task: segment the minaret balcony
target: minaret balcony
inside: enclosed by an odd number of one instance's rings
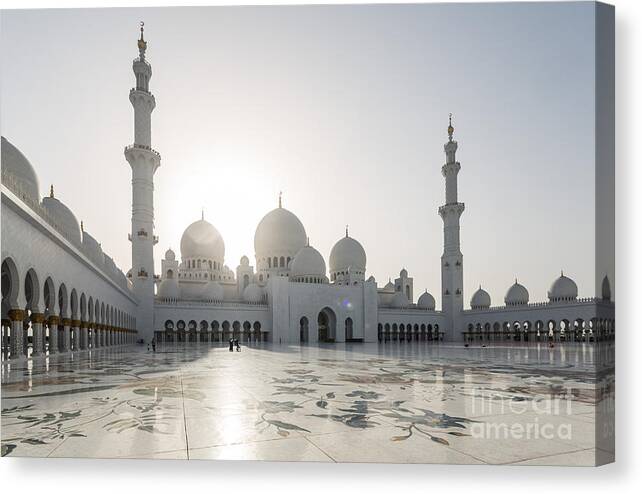
[[[150,152],[151,153],[160,161],[161,157],[160,153],[155,150],[149,146],[134,143],[136,144],[127,145],[124,150],[125,154],[128,154],[129,152],[141,150]]]
[[[448,215],[455,214],[459,217],[463,212],[465,208],[464,203],[450,203],[442,206],[438,208],[439,215],[443,218]]]
[[[138,272],[138,277],[141,278],[148,278],[148,274],[146,270],[142,269],[141,268]]]
[[[153,235],[153,244],[156,245],[158,243],[159,239],[160,238],[156,235]]]

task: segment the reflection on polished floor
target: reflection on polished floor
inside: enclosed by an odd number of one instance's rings
[[[165,344],[154,353],[142,347],[103,349],[2,364],[2,456],[128,458],[425,463],[566,465],[595,465],[613,460],[612,430],[607,425],[614,414],[614,345],[583,344],[477,347],[443,344],[346,344],[294,347],[258,343],[233,353],[221,344]]]

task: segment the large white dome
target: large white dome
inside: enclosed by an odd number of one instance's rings
[[[348,236],[346,231],[346,236],[340,239],[332,248],[329,259],[330,273],[350,270],[365,273],[367,260],[365,250],[359,242],[353,238]]]
[[[299,281],[303,278],[308,278],[321,279],[325,282],[326,276],[326,267],[325,262],[321,254],[314,248],[308,245],[300,249],[290,264],[290,278],[295,281]]]
[[[34,203],[40,202],[39,183],[35,170],[23,154],[12,144],[4,137],[1,137],[1,155],[2,171],[9,175],[11,178],[22,191],[24,195]]]
[[[211,224],[202,218],[188,226],[182,235],[180,247],[181,252],[181,256],[183,260],[195,258],[214,259],[222,264],[225,253],[225,245],[222,237],[216,228]]]
[[[304,226],[296,216],[285,208],[280,207],[273,210],[263,217],[256,229],[254,240],[255,253],[257,258],[277,256],[288,256],[292,258],[305,246],[307,237]]]
[[[567,277],[562,272],[561,276],[554,281],[548,293],[549,300],[553,302],[576,300],[578,293],[578,289],[576,284],[572,279]]]
[[[520,284],[515,279],[515,283],[508,289],[504,300],[506,305],[510,306],[519,305],[524,305],[528,304],[529,300],[529,292],[524,286]]]
[[[64,204],[53,196],[53,189],[52,191],[52,195],[48,197],[43,198],[42,205],[50,215],[55,223],[57,229],[69,239],[78,244],[81,244],[81,234],[79,224],[73,212]]]
[[[473,295],[470,302],[471,309],[482,309],[489,308],[491,304],[491,299],[489,294],[484,290],[480,287]]]

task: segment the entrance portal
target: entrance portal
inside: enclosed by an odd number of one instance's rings
[[[334,342],[336,337],[336,317],[333,311],[329,308],[325,308],[319,313],[317,321],[318,323],[318,342]]]
[[[309,337],[308,336],[308,321],[307,317],[302,317],[300,320],[300,342],[303,343],[308,342]]]

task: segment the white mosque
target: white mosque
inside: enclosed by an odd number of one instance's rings
[[[254,264],[244,255],[234,271],[225,264],[225,241],[215,227],[203,217],[186,227],[180,242],[180,260],[172,249],[166,251],[158,274],[154,274],[154,247],[159,239],[154,235],[153,180],[162,158],[151,146],[151,115],[157,101],[148,88],[153,71],[146,57],[147,44],[140,29],[139,55],[133,62],[136,84],[128,95],[134,109],[134,142],[123,150],[132,171],[131,269],[125,275],[53,191],[53,185],[48,196],[41,199],[37,174],[27,158],[3,136],[2,141],[2,357],[14,359],[144,341],[175,342],[214,342],[236,337],[243,341],[291,344],[351,342],[425,342],[481,340],[558,341],[598,341],[614,337],[614,306],[608,277],[604,276],[600,296],[581,299],[575,282],[563,273],[553,281],[546,301],[532,303],[527,289],[516,281],[507,291],[502,304],[493,306],[490,295],[481,287],[470,298],[470,308],[464,309],[463,270],[459,220],[465,205],[458,200],[457,179],[460,168],[452,123],[448,127],[443,174],[446,186],[445,202],[438,211],[444,222],[444,248],[441,263],[441,309],[430,293],[415,294],[412,277],[403,268],[396,279],[382,286],[368,273],[366,249],[348,232],[333,245],[327,265],[322,255],[309,243],[304,224],[280,202],[258,224],[254,238]]]

